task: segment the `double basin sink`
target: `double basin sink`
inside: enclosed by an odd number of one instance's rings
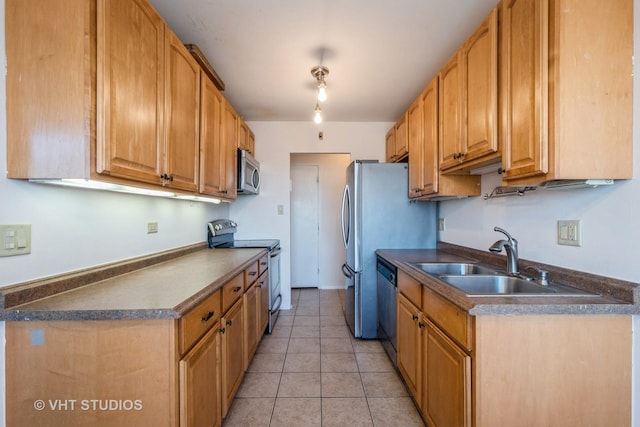
[[[555,283],[544,285],[538,284],[534,280],[520,276],[507,275],[496,269],[482,265],[470,263],[408,263],[413,267],[433,276],[446,283],[465,292],[467,296],[479,297],[484,296],[511,296],[515,297],[534,296],[568,296],[572,297],[581,296],[597,296],[592,293],[566,285]]]

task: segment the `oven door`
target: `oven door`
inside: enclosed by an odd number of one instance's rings
[[[268,271],[269,277],[269,314],[268,333],[272,332],[279,313],[279,311],[282,301],[281,290],[280,267],[280,246],[270,251],[269,256],[269,267]]]
[[[237,192],[239,194],[259,194],[260,184],[260,164],[250,153],[245,150],[238,150],[238,169]]]

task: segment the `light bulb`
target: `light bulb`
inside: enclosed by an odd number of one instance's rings
[[[314,121],[317,125],[318,124],[322,122],[321,110],[318,104],[316,102],[316,106],[314,110]]]
[[[323,82],[321,82],[318,86],[318,92],[317,97],[318,101],[322,102],[326,101],[327,97],[326,90],[327,85]]]

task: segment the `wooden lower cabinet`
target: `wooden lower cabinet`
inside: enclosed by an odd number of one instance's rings
[[[631,386],[632,358],[632,317],[628,315],[569,315],[533,314],[508,316],[500,315],[471,315],[425,285],[422,291],[422,301],[419,307],[411,303],[401,292],[398,297],[397,367],[429,427],[471,426],[478,427],[511,426],[533,427],[542,426],[631,426],[632,391]],[[419,282],[399,270],[398,281],[403,281],[406,289]]]
[[[220,359],[220,331],[219,324],[215,324],[201,340],[180,362],[180,426],[199,427],[221,426]]]
[[[125,426],[208,427],[220,425],[242,381],[249,360],[245,360],[245,321],[244,300],[251,309],[245,314],[252,327],[254,352],[264,332],[258,320],[261,312],[259,301],[263,294],[263,285],[268,290],[267,271],[242,295],[238,288],[242,289],[243,273],[237,275],[179,319],[166,319],[78,321],[6,321],[6,424],[12,426],[24,425],[69,426]],[[223,312],[226,291],[230,306]]]
[[[229,310],[223,317],[221,323],[222,347],[222,417],[226,416],[227,412],[244,376],[244,343],[243,300],[241,297]]]
[[[418,403],[421,399],[422,365],[421,357],[419,321],[421,313],[404,295],[399,293],[398,298],[397,323],[397,366],[402,375],[409,390]]]
[[[256,281],[245,293],[243,297],[244,334],[244,369],[247,369],[252,358],[255,353],[259,339],[258,332],[258,299],[259,291]]]
[[[471,358],[431,322],[423,316],[421,320],[422,327],[422,347],[423,365],[421,410],[430,427],[465,426],[471,426]]]

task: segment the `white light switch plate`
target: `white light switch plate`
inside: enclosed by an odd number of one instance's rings
[[[22,255],[31,253],[31,224],[13,224],[11,225],[0,225],[0,256],[7,256]]]

